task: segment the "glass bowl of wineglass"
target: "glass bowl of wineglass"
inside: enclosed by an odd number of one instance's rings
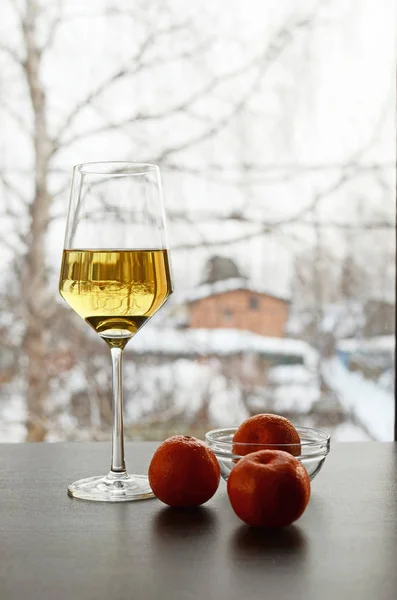
[[[74,482],[67,488],[70,496],[88,500],[107,501],[128,501],[154,497],[145,475],[132,475],[127,472],[124,456],[122,379],[122,357],[125,346],[163,305],[172,292],[165,218],[159,170],[156,165],[126,162],[97,162],[80,164],[74,167],[59,286],[60,294],[69,305],[106,343],[110,349],[112,365],[113,401],[113,429],[111,466],[108,474],[91,477]]]

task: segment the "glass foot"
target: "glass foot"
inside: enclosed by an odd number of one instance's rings
[[[126,473],[120,474],[110,472],[108,475],[92,477],[79,480],[69,485],[68,490],[69,496],[81,499],[94,501],[113,502],[132,501],[153,498],[155,497],[150,487],[147,477],[143,475],[130,475]]]

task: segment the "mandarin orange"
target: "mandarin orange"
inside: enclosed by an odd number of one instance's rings
[[[297,431],[291,422],[287,419],[279,415],[271,414],[259,414],[251,417],[244,421],[238,428],[233,437],[233,453],[242,456],[265,449],[264,445],[269,445],[268,449],[277,450],[283,450],[295,456],[299,456],[301,452],[300,437]],[[252,444],[252,446],[246,446],[243,444]]]
[[[293,456],[287,452],[275,450],[263,450],[258,452],[252,453],[239,460],[229,476],[227,484],[227,491],[233,509],[238,517],[249,525],[260,527],[282,527],[290,524],[299,518],[303,513],[308,503],[310,496],[310,479],[304,466]]]
[[[148,472],[150,485],[154,493],[161,501],[170,506],[179,507],[198,506],[208,501],[215,493],[218,487],[220,478],[220,467],[214,453],[200,440],[191,436],[175,435],[164,441],[155,452],[151,461]]]

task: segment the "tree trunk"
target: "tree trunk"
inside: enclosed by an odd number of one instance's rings
[[[26,312],[26,328],[24,340],[24,348],[27,359],[27,390],[26,394],[28,414],[27,427],[27,441],[41,441],[45,439],[47,427],[46,420],[46,404],[49,392],[50,378],[47,366],[48,352],[49,323],[52,299],[48,287],[46,260],[46,235],[52,198],[48,190],[48,169],[52,148],[46,121],[46,97],[44,87],[40,79],[41,53],[37,40],[37,20],[39,13],[39,6],[35,0],[27,0],[26,13],[22,25],[22,29],[26,53],[24,67],[34,118],[34,131],[33,135],[35,175],[34,184],[34,198],[30,208],[30,229],[28,238],[23,295]]]

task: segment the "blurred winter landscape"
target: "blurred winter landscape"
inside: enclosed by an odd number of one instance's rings
[[[0,442],[109,439],[111,433],[110,360],[107,345],[60,299],[57,289],[72,165],[86,161],[123,160],[154,162],[161,168],[168,221],[175,291],[170,300],[126,348],[124,372],[126,436],[135,439],[162,439],[175,432],[201,436],[210,428],[234,425],[257,412],[278,412],[299,424],[327,429],[337,440],[392,440],[394,423],[395,233],[395,8],[393,0],[291,0],[167,1],[151,0],[3,0],[0,27],[0,194],[2,259],[0,265]]]

